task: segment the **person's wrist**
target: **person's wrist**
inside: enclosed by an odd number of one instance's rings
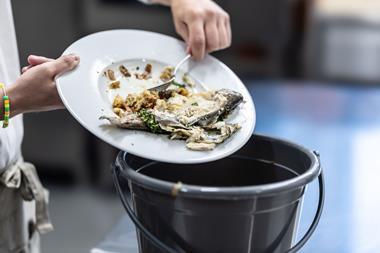
[[[4,115],[3,111],[4,109],[4,105],[3,96],[5,95],[2,88],[1,90],[0,88],[0,121],[3,121],[4,119]]]
[[[11,115],[9,116],[13,117],[24,112],[25,110],[25,108],[23,108],[22,101],[20,98],[20,92],[17,91],[17,85],[11,85],[6,88],[6,91],[10,101],[10,111]]]

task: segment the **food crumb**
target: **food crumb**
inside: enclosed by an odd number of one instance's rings
[[[120,65],[119,67],[119,71],[121,72],[123,76],[127,77],[131,77],[131,75],[127,68],[123,65]]]
[[[118,95],[114,98],[113,105],[112,105],[114,108],[117,107],[119,108],[122,107],[124,103],[124,99],[119,95]]]
[[[109,69],[108,71],[107,69],[106,76],[108,76],[108,77],[111,81],[115,81],[116,80],[115,76],[114,71]]]
[[[183,87],[179,88],[178,92],[179,94],[184,96],[188,96],[189,94],[188,90],[185,88],[181,88]]]
[[[120,88],[120,81],[114,81],[110,83],[109,86],[110,89],[116,89]]]
[[[152,65],[148,63],[145,68],[145,71],[150,74],[152,70]]]
[[[190,86],[190,87],[194,87],[195,86],[195,82],[186,72],[183,76],[183,78],[182,78],[184,83]]]
[[[150,78],[151,78],[152,66],[149,62],[145,67],[144,72],[140,74],[136,73],[134,73],[136,78],[140,80],[146,80]]]
[[[172,78],[174,69],[173,67],[167,66],[169,67],[165,67],[160,76],[160,79],[165,82],[170,80]]]
[[[122,117],[123,113],[124,115],[124,110],[120,108],[113,108],[113,111],[117,116]]]

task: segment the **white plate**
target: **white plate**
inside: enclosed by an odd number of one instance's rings
[[[248,91],[238,77],[226,66],[214,57],[208,56],[203,60],[199,62],[190,61],[181,67],[182,73],[188,72],[190,76],[198,82],[211,89],[228,88],[241,93],[244,97],[245,102],[228,118],[228,122],[240,123],[242,127],[238,132],[211,151],[192,151],[187,149],[184,141],[176,140],[170,140],[164,135],[157,135],[141,131],[121,129],[109,126],[108,122],[98,119],[103,115],[113,115],[112,106],[113,97],[118,93],[124,95],[129,92],[138,91],[148,87],[137,81],[128,82],[121,77],[121,89],[109,91],[106,79],[103,74],[106,69],[116,68],[121,64],[133,69],[138,64],[142,70],[146,62],[153,63],[153,71],[161,71],[162,67],[168,65],[174,65],[185,56],[185,46],[183,42],[171,37],[151,32],[132,30],[113,30],[93,34],[80,39],[67,48],[63,54],[75,53],[81,57],[80,65],[72,72],[62,75],[56,80],[59,93],[65,105],[69,111],[82,125],[99,138],[115,147],[135,155],[158,161],[177,163],[201,163],[216,160],[228,156],[242,147],[250,138],[254,129],[256,118],[254,104]],[[203,85],[197,85],[197,90],[203,90]]]

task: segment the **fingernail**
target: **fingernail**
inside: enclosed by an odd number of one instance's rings
[[[68,55],[75,61],[79,61],[80,57],[79,59],[79,56],[73,53]]]

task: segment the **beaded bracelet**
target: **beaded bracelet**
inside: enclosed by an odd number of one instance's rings
[[[3,98],[4,110],[3,127],[4,128],[8,127],[9,123],[10,111],[10,103],[9,98],[6,94],[5,85],[2,83],[0,83],[0,87],[3,91],[4,95]]]

